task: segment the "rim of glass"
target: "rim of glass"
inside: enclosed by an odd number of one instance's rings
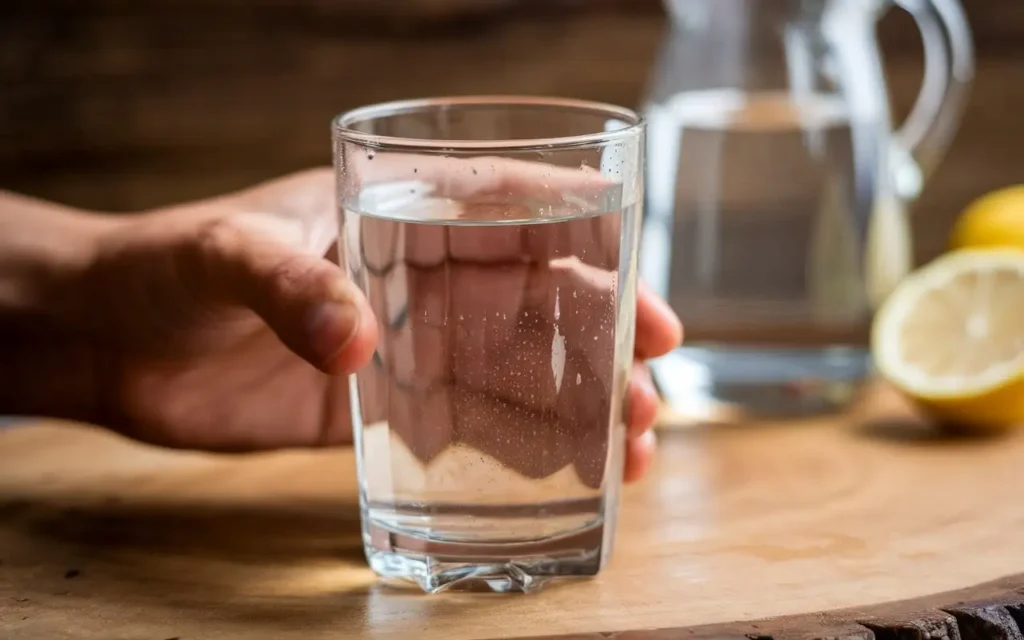
[[[386,102],[364,106],[340,114],[333,121],[334,132],[344,140],[376,148],[458,151],[463,150],[471,151],[546,150],[596,145],[636,136],[645,126],[644,118],[634,110],[609,103],[566,98],[492,95],[424,98]],[[619,129],[567,136],[540,138],[517,138],[488,140],[413,138],[363,133],[350,128],[353,124],[371,119],[399,115],[448,106],[534,107],[560,109],[568,112],[575,111],[622,121],[626,126]]]

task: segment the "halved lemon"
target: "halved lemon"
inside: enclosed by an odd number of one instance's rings
[[[1012,249],[961,250],[944,256],[911,275],[898,286],[879,311],[873,327],[873,353],[879,373],[944,422],[967,427],[1004,428],[1024,423],[1024,250]]]

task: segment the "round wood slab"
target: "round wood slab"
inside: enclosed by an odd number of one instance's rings
[[[91,640],[270,640],[381,637],[441,639],[519,637],[655,639],[702,637],[842,638],[1022,638],[1018,622],[1024,622],[1024,546],[1019,538],[1024,518],[1024,434],[971,440],[938,437],[882,394],[846,420],[661,432],[661,451],[651,477],[625,492],[616,552],[610,568],[593,580],[556,584],[534,596],[449,593],[433,596],[377,583],[362,558],[352,458],[350,451],[293,452],[234,457],[170,452],[133,444],[95,429],[51,423],[0,430],[0,636],[6,640],[76,638]]]

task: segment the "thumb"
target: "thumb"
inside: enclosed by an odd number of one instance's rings
[[[336,265],[318,256],[304,252],[286,242],[291,236],[286,228],[274,229],[282,222],[269,216],[237,215],[207,222],[196,236],[196,245],[206,283],[217,299],[246,306],[259,315],[284,344],[301,357],[324,372],[337,375],[351,373],[369,361],[377,342],[377,327],[372,311],[362,294]],[[299,239],[291,238],[294,246]]]

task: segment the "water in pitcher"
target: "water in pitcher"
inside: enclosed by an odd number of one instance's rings
[[[700,415],[734,407],[744,415],[788,415],[820,410],[845,398],[867,374],[869,360],[865,349],[871,316],[864,281],[865,236],[878,181],[879,156],[874,128],[854,124],[840,98],[817,94],[801,98],[785,93],[747,93],[730,90],[687,92],[649,108],[648,209],[641,252],[641,274],[680,313],[687,330],[687,345],[655,364],[657,381],[672,403]]]
[[[595,573],[609,550],[612,532],[603,525],[617,498],[614,491],[602,491],[609,478],[622,473],[622,409],[632,338],[632,310],[617,304],[635,266],[620,260],[620,248],[633,232],[636,207],[609,212],[588,199],[556,206],[523,200],[458,201],[419,195],[415,183],[372,186],[360,199],[360,209],[344,211],[348,270],[367,296],[380,324],[380,342],[372,363],[353,382],[361,412],[355,428],[365,510],[364,533],[370,563],[383,575],[420,575],[428,589],[460,578],[442,574],[446,561],[458,572],[476,557],[557,558],[561,572]],[[525,583],[544,575],[544,566],[530,566],[520,576]]]

